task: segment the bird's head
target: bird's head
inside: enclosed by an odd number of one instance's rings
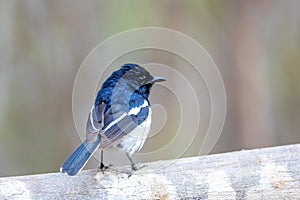
[[[124,64],[121,68],[121,69],[124,73],[122,77],[122,79],[126,81],[126,82],[129,86],[143,95],[147,96],[148,97],[150,91],[153,84],[157,82],[161,82],[166,80],[165,78],[153,76],[144,68],[136,64]]]

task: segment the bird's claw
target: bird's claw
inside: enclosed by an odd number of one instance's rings
[[[131,166],[133,171],[136,171],[143,168],[147,166],[148,165],[145,165],[141,164],[143,165],[139,164],[132,164]]]
[[[106,165],[105,165],[101,162],[100,166],[98,167],[98,171],[102,171],[103,175],[105,173],[103,172],[107,169],[112,167],[113,165],[112,164]]]

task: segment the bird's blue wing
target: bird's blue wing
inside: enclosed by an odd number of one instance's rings
[[[97,136],[102,129],[104,125],[104,112],[106,108],[106,104],[102,102],[101,104],[96,106],[94,105],[91,110],[89,114],[86,126],[86,137],[87,141],[93,143],[97,138]]]
[[[118,118],[104,129],[103,134],[105,136],[105,140],[102,142],[103,146],[103,148],[105,148],[116,141],[129,133],[133,130],[139,125],[148,117],[149,113],[149,105],[145,107],[141,108],[137,114],[133,114],[129,115],[128,113],[123,113],[121,116],[119,113],[119,118]]]

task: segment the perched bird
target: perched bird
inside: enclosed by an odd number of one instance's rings
[[[60,169],[61,173],[66,173],[71,176],[76,175],[85,165],[94,152],[99,148],[102,150],[111,145],[115,145],[124,151],[125,151],[133,170],[139,169],[130,156],[141,149],[150,130],[151,118],[151,108],[148,98],[153,84],[157,82],[165,81],[164,78],[152,76],[146,69],[136,64],[124,64],[120,69],[112,73],[110,77],[104,82],[100,90],[98,91],[96,99],[89,114],[86,127],[86,139],[71,155],[63,164]],[[102,155],[101,156],[101,169],[105,168]]]

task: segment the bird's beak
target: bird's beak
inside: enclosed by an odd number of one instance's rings
[[[153,83],[151,84],[158,82],[166,81],[166,79],[162,77],[160,77],[154,76],[152,80],[148,82],[151,83]]]

